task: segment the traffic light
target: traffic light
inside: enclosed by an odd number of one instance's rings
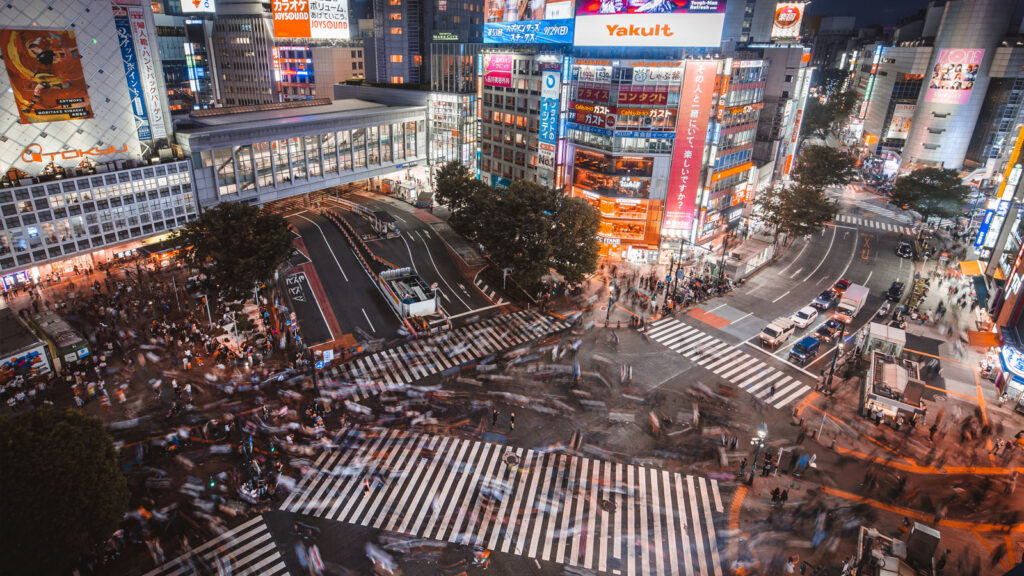
[[[212,489],[216,488],[217,483],[216,479],[214,475],[210,475],[208,481],[208,486],[211,490]]]

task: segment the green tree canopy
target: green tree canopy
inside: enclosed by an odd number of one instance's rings
[[[964,184],[956,170],[930,167],[915,170],[897,180],[890,195],[889,202],[902,209],[915,211],[925,220],[931,217],[937,217],[941,219],[950,218],[960,215],[971,191],[970,187]]]
[[[276,267],[288,257],[293,248],[293,236],[285,219],[279,214],[265,213],[255,206],[233,202],[224,202],[204,211],[198,218],[189,222],[177,232],[181,242],[186,248],[186,256],[192,265],[206,273],[209,283],[228,299],[241,299],[251,293],[255,283],[270,278]]]
[[[776,239],[780,233],[796,238],[808,235],[820,231],[825,223],[834,219],[838,211],[838,203],[826,197],[822,188],[797,183],[789,187],[776,186],[762,192],[754,202],[759,212],[761,219],[775,226]]]
[[[599,212],[584,199],[561,196],[555,217],[555,223],[551,240],[553,249],[552,260],[554,268],[567,282],[574,283],[582,282],[586,276],[596,270],[598,262],[599,247],[596,239],[600,221]]]
[[[801,131],[804,136],[815,136],[824,138],[832,126],[833,118],[833,114],[830,108],[822,104],[817,99],[809,99],[805,107],[802,117],[802,126]]]
[[[100,420],[88,417],[78,410],[59,411],[47,406],[0,420],[0,510],[0,548],[3,552],[5,571],[11,574],[68,574],[82,556],[92,552],[116,531],[129,503],[127,483],[119,468],[113,443]]]
[[[438,170],[435,176],[435,197],[438,202],[445,205],[454,213],[464,209],[472,196],[471,183],[475,180],[467,167],[456,159],[442,165]]]
[[[853,160],[832,147],[820,145],[806,145],[802,147],[793,174],[793,178],[800,183],[808,186],[824,188],[831,186],[844,185],[850,182],[855,174],[855,164]]]

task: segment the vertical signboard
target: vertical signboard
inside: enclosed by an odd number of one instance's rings
[[[1016,142],[1014,148],[1004,173],[1004,177],[997,194],[998,198],[1006,200],[1012,199],[1019,181],[1021,173],[1021,167],[1018,163],[1021,151],[1024,144],[1024,126],[1018,132]]]
[[[23,124],[94,118],[74,31],[67,30],[3,29],[0,33],[0,46],[19,117],[19,122]]]
[[[982,62],[985,50],[981,49],[940,49],[930,78],[925,101],[930,102],[950,104],[964,104],[968,102]]]
[[[703,154],[718,62],[713,60],[698,60],[685,62],[682,92],[680,96],[679,112],[676,127],[676,134],[667,196],[663,230],[688,230],[692,227]]]
[[[542,69],[542,84],[540,108],[540,116],[538,137],[539,141],[538,151],[539,163],[546,168],[555,169],[555,154],[558,132],[559,106],[559,97],[561,85],[561,71],[558,66]]]
[[[127,6],[127,12],[136,46],[136,50],[144,100],[146,105],[152,137],[155,141],[167,137],[157,78],[156,66],[153,57],[153,47],[151,43],[154,37],[150,35],[146,25],[144,10],[138,6]]]
[[[795,39],[799,38],[804,7],[804,3],[792,2],[778,2],[776,7],[771,36],[773,40],[782,39]]]
[[[127,9],[114,4],[113,9],[118,43],[120,49],[126,82],[129,93],[137,134],[140,141],[147,141],[152,139],[151,127],[149,123],[135,48]]]

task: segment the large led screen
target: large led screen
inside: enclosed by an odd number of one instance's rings
[[[573,0],[535,0],[528,2],[517,0],[488,0],[484,28],[484,43],[501,44],[567,44],[573,41]]]
[[[984,49],[940,49],[930,77],[925,101],[930,102],[950,104],[964,104],[968,102],[984,56]]]
[[[25,124],[92,118],[93,112],[90,103],[74,30],[2,29],[0,33],[0,46],[18,111],[20,123]]]
[[[350,29],[348,0],[272,0],[274,36],[278,38],[294,38],[339,39],[346,40],[350,38]]]
[[[640,0],[577,0],[574,45],[579,46],[689,47],[718,47],[721,43],[726,4],[725,0],[650,0],[645,2]]]

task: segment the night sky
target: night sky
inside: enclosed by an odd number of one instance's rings
[[[853,2],[846,0],[813,0],[808,8],[807,13],[814,14],[840,16],[856,16],[858,27],[879,24],[885,26],[895,26],[901,18],[910,15],[927,6],[928,0],[860,0]]]

